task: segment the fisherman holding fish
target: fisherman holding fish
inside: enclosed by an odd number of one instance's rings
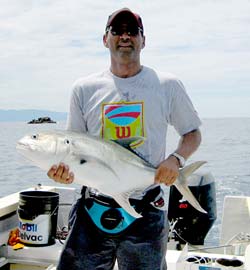
[[[67,129],[73,131],[87,133],[105,140],[115,141],[130,149],[146,162],[156,168],[151,187],[146,190],[136,191],[130,197],[130,202],[140,217],[136,218],[125,211],[110,197],[90,187],[83,187],[82,196],[71,211],[71,230],[61,255],[57,270],[93,270],[98,269],[109,270],[113,269],[116,259],[120,270],[164,270],[168,268],[165,259],[168,238],[167,201],[162,185],[170,186],[174,183],[179,175],[180,168],[184,167],[186,161],[199,147],[201,140],[199,128],[201,122],[187,94],[181,81],[171,74],[158,72],[141,64],[140,59],[141,50],[145,47],[144,29],[141,17],[129,9],[125,8],[111,14],[108,18],[103,39],[104,46],[109,49],[111,62],[110,69],[77,80],[73,87],[68,118]],[[48,172],[48,176],[57,182],[69,184],[74,181],[74,172],[68,164],[62,163],[53,166]],[[165,158],[166,146],[166,137],[168,124],[173,125],[181,137],[174,153]],[[129,177],[129,172],[125,171],[123,173]],[[89,162],[83,158],[81,162]],[[110,191],[115,187],[109,186]]]

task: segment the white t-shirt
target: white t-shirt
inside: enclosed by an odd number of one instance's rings
[[[74,85],[71,98],[70,107],[67,124],[67,129],[80,132],[87,132],[95,136],[114,140],[132,137],[145,137],[144,141],[135,146],[134,151],[154,166],[158,166],[159,163],[165,159],[167,134],[168,123],[174,126],[179,135],[183,135],[197,128],[202,124],[183,85],[173,74],[155,72],[154,70],[144,66],[138,74],[132,77],[126,78],[117,77],[108,70],[77,80]],[[168,200],[169,190],[163,187],[161,196]],[[131,197],[140,199],[143,193],[134,193]]]
[[[121,78],[114,75],[108,70],[77,80],[73,87],[67,124],[67,129],[80,132],[87,132],[95,136],[100,136],[106,139],[118,139],[126,137],[145,137],[144,143],[138,146],[135,151],[139,153],[148,161],[155,166],[165,159],[167,134],[167,130],[168,124],[173,125],[179,134],[183,135],[198,128],[201,122],[181,82],[171,74],[159,73],[145,66],[137,75],[127,78]]]

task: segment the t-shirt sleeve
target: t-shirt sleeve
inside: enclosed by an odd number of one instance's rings
[[[177,80],[173,80],[172,82],[171,80],[171,91],[170,91],[172,95],[170,107],[170,118],[169,120],[171,125],[173,125],[176,130],[181,136],[193,130],[198,129],[201,124],[201,121],[189,97],[186,92],[185,88],[181,81]]]
[[[69,110],[66,127],[67,130],[81,132],[85,132],[87,131],[86,122],[84,118],[83,99],[83,94],[80,87],[78,86],[74,86],[71,95],[70,101]]]

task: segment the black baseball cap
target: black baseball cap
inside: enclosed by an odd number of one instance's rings
[[[112,13],[108,18],[108,19],[105,30],[106,29],[107,30],[112,24],[116,23],[117,20],[122,17],[123,18],[132,18],[137,25],[137,26],[141,28],[142,34],[143,32],[143,25],[141,17],[136,13],[132,12],[130,9],[126,8],[122,8]]]

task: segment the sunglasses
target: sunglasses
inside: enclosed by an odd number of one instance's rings
[[[135,26],[125,26],[127,27],[121,26],[111,26],[107,28],[106,32],[110,31],[110,33],[114,36],[121,36],[126,32],[128,36],[136,36],[140,33],[144,33],[143,32],[142,28]]]

